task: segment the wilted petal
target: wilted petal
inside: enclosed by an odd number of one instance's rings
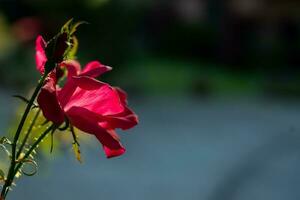
[[[112,70],[112,68],[108,66],[103,65],[99,62],[97,61],[94,61],[90,62],[86,65],[81,74],[81,76],[86,76],[93,77],[93,78],[97,77],[106,72]]]
[[[45,49],[46,43],[42,37],[43,36],[38,36],[36,40],[36,56],[35,54],[36,66],[37,70],[42,74],[44,73],[45,69],[46,68],[44,68],[47,61],[47,58],[45,53]]]

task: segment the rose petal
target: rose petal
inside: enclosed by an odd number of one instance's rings
[[[88,90],[96,90],[104,86],[109,84],[99,81],[96,79],[86,76],[74,76],[73,75],[72,80],[76,86],[80,87],[81,89]]]
[[[45,69],[46,68],[44,68],[47,61],[47,59],[44,48],[45,50],[46,43],[42,37],[43,36],[38,36],[36,40],[36,56],[35,54],[36,66],[37,70],[42,74],[44,73]]]
[[[69,79],[68,79],[64,86],[61,90],[57,91],[57,97],[60,104],[63,109],[69,101],[78,86],[75,84],[72,78],[71,78]]]
[[[74,60],[70,60],[62,63],[60,65],[61,68],[66,67],[67,69],[68,75],[67,80],[63,88],[57,92],[58,99],[62,108],[65,106],[75,91],[77,87],[78,86],[74,84],[73,80],[73,76],[75,76],[79,74],[81,69],[80,64],[80,63]]]
[[[118,94],[122,103],[126,105],[127,105],[128,101],[127,103],[127,93],[125,91],[118,87],[114,87],[114,89]]]
[[[64,113],[59,104],[57,99],[56,88],[56,82],[54,77],[55,75],[53,72],[47,80],[46,83],[41,90],[38,96],[37,100],[45,118],[51,121],[56,124],[60,124],[64,122]]]
[[[62,67],[66,67],[68,72],[68,78],[70,78],[74,76],[76,76],[80,73],[81,69],[80,63],[74,60],[67,60],[69,61],[62,62],[60,66]]]
[[[139,120],[138,121],[138,116],[129,108],[127,106],[127,96],[126,92],[119,88],[114,87],[114,90],[117,92],[122,103],[125,108],[123,112],[115,115],[106,116],[104,117],[107,122],[102,124],[103,127],[108,129],[112,128],[110,129],[120,128],[124,130],[129,129],[137,125]]]
[[[109,158],[116,157],[121,155],[125,153],[126,151],[126,150],[120,143],[120,148],[116,149],[109,148],[108,146],[103,145],[103,149],[108,159]],[[111,135],[112,133],[113,132],[115,131],[111,130],[110,130]],[[99,140],[101,139],[96,136],[99,141],[101,141]]]
[[[71,109],[67,111],[67,115],[72,125],[84,132],[95,135],[102,145],[103,145],[105,153],[108,158],[120,155],[124,153],[125,151],[124,147],[122,145],[119,141],[119,139],[116,133],[112,130],[106,130],[102,128],[99,124],[99,118],[95,113],[91,112],[88,110],[81,107],[72,107]]]
[[[108,66],[103,65],[99,62],[97,61],[94,61],[90,62],[86,65],[81,74],[81,76],[86,76],[93,77],[93,78],[97,77],[106,72],[112,70],[112,68]]]
[[[108,115],[112,115],[121,113],[125,110],[120,100],[118,94],[112,87],[107,84],[103,83],[91,78],[87,77],[73,77],[73,82],[70,82],[78,86],[72,95],[69,99],[67,104],[64,106],[64,110],[66,111],[73,107],[81,107],[86,109],[90,111],[103,116]]]
[[[117,115],[112,116],[108,116],[102,117],[105,119],[106,123],[102,123],[102,127],[107,129],[111,129],[120,128],[124,130],[130,129],[131,128],[137,125],[139,121],[138,118],[138,117],[133,111],[128,108],[125,108],[125,111]]]

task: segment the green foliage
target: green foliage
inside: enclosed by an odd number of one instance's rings
[[[4,137],[3,136],[0,140],[0,150],[1,148],[10,159],[11,157],[11,153],[9,149],[7,149],[6,145],[10,145],[12,144],[10,140],[8,138]]]
[[[0,182],[5,180],[5,174],[3,170],[1,168],[0,170]]]
[[[75,35],[74,35],[77,30],[78,27],[83,24],[88,24],[88,23],[84,21],[74,22],[72,18],[63,25],[63,27],[62,27],[58,37],[59,37],[65,34],[67,35],[66,40],[67,47],[63,55],[64,59],[70,59],[75,58],[76,53],[78,48],[78,41]]]
[[[76,59],[76,55],[78,48],[79,42],[78,44],[78,40],[74,35],[71,40],[70,47],[69,45],[69,50],[67,51],[66,58],[69,59]]]
[[[67,129],[69,128],[67,125],[66,129],[61,128],[56,130],[56,131],[53,135],[53,142],[50,133],[43,141],[38,147],[42,156],[46,158],[51,158],[49,152],[51,151],[51,147],[53,144],[53,154],[57,155],[62,154],[64,149],[74,142],[74,139],[70,130]],[[25,153],[29,149],[31,144],[36,140],[40,133],[44,132],[47,128],[47,126],[50,122],[46,120],[41,113],[37,118],[36,122],[32,129],[32,134],[29,136],[28,141],[25,146]],[[29,128],[31,123],[39,109],[33,109],[29,114],[27,119],[24,125],[24,132],[22,133],[20,138],[23,139],[25,136],[26,132]],[[12,123],[9,129],[10,136],[12,137],[15,129],[20,119],[20,115],[17,114]],[[84,141],[89,142],[90,138],[87,134],[80,134],[80,139]],[[22,102],[15,113],[20,113],[24,109],[24,105]],[[78,133],[82,133],[76,129],[74,130]],[[76,138],[78,139],[79,135],[77,134]],[[33,152],[32,157],[33,159],[34,154]],[[71,151],[71,146],[70,149]]]

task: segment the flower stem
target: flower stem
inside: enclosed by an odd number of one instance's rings
[[[22,130],[25,122],[33,104],[39,92],[42,87],[45,80],[48,74],[46,73],[44,73],[44,74],[40,80],[39,80],[38,84],[35,89],[27,105],[20,122],[18,126],[17,130],[14,136],[14,139],[12,145],[12,153],[11,162],[7,177],[5,181],[5,184],[3,185],[1,193],[0,198],[5,199],[5,198],[13,181],[15,175],[16,157],[16,149],[18,140]]]
[[[31,98],[28,103],[21,120],[18,127],[15,135],[14,138],[12,146],[12,152],[13,160],[16,159],[16,148],[17,142],[19,138],[21,132],[26,119],[35,100],[39,92],[43,85],[45,78],[46,80],[47,74],[45,73],[39,81],[39,82]]]
[[[25,146],[31,132],[34,126],[39,115],[41,111],[39,108],[35,115],[28,129],[26,134],[20,147],[17,153],[16,158],[19,158],[20,154],[21,154],[24,147]]]
[[[53,133],[56,129],[56,127],[53,123],[51,126],[44,131],[31,147],[26,153],[22,159],[22,160],[26,160],[30,155],[38,146],[47,135],[48,133],[52,131]],[[12,183],[15,177],[15,176],[21,167],[22,167],[23,163],[22,161],[18,161],[18,164],[16,161],[15,164],[14,171],[12,173],[12,179],[10,180],[7,179],[5,183],[9,182],[9,185],[6,190],[4,190],[4,186],[1,195],[0,200],[5,199],[9,191],[9,187]]]
[[[26,153],[22,159],[25,160],[26,160],[35,149],[36,148],[37,148],[39,144],[47,135],[50,131],[54,132],[56,129],[56,127],[53,123],[50,127],[45,130],[31,147]],[[19,162],[16,167],[14,172],[14,176],[22,166],[23,164],[23,162]]]

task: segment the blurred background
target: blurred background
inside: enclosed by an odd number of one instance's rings
[[[10,96],[14,94],[28,95],[40,75],[35,70],[34,53],[34,40],[39,33],[49,40],[69,18],[88,21],[90,25],[82,25],[78,30],[79,48],[77,56],[82,65],[92,60],[99,60],[104,64],[112,66],[114,70],[104,75],[103,80],[126,90],[129,95],[129,104],[140,116],[140,125],[126,132],[119,132],[128,152],[122,157],[107,160],[103,154],[99,144],[91,138],[83,140],[81,147],[84,164],[78,164],[72,153],[71,144],[67,142],[60,145],[50,155],[48,145],[44,155],[40,155],[38,176],[30,177],[21,177],[9,199],[73,199],[100,199],[113,200],[122,198],[128,200],[142,199],[205,200],[265,200],[300,199],[300,15],[300,2],[296,0],[229,0],[225,1],[211,0],[69,0],[0,0],[0,135],[7,135],[7,130],[12,129],[21,103]]]

